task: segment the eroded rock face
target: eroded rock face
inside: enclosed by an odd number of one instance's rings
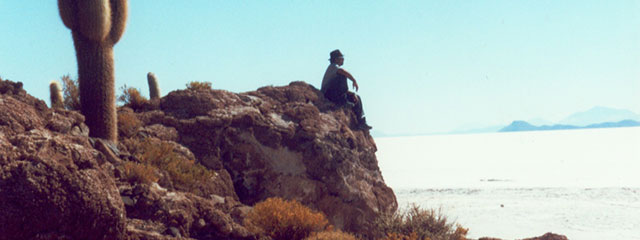
[[[333,225],[339,228],[366,235],[371,230],[372,224],[381,214],[396,211],[397,203],[393,191],[385,184],[380,172],[375,154],[377,147],[368,132],[355,130],[355,116],[350,109],[337,106],[326,100],[316,88],[303,82],[294,82],[284,87],[265,87],[252,92],[237,94],[220,90],[202,91],[183,90],[171,92],[161,100],[159,111],[139,113],[146,126],[162,125],[177,131],[177,141],[190,149],[201,163],[215,170],[228,173],[239,200],[246,204],[252,204],[270,197],[280,197],[298,200],[304,204],[323,211]],[[219,193],[223,196],[233,196],[233,194]]]
[[[65,111],[54,111],[47,108],[44,102],[28,95],[14,83],[0,80],[0,237],[7,239],[123,239],[125,228],[125,210],[115,183],[106,170],[110,165],[99,152],[92,148],[86,136],[86,126],[81,115]]]

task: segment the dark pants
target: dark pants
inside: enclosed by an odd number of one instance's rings
[[[354,93],[348,91],[347,78],[339,73],[336,77],[330,80],[322,91],[324,92],[324,96],[331,101],[339,105],[343,105],[349,103],[353,104],[352,109],[358,118],[358,120],[362,118],[364,114],[362,105],[362,101],[360,97]]]

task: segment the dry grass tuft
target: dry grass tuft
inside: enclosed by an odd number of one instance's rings
[[[346,233],[339,230],[337,231],[325,231],[313,233],[310,237],[309,237],[304,240],[359,240],[354,235],[347,233]]]
[[[386,236],[385,240],[466,240],[466,235],[469,230],[453,223],[449,223],[446,217],[438,211],[432,210],[424,210],[413,204],[407,211],[384,217],[377,222],[377,228]]]
[[[205,184],[214,176],[214,172],[208,169],[200,164],[181,155],[176,152],[174,145],[167,142],[159,142],[145,141],[138,145],[135,154],[142,164],[152,166],[167,174],[171,180],[175,188],[182,191],[191,192],[199,195],[203,195],[199,187]]]
[[[212,86],[211,82],[201,82],[193,81],[186,84],[187,90],[199,91],[200,90],[211,90],[212,88]]]
[[[149,103],[149,100],[142,96],[139,90],[135,88],[131,87],[127,87],[127,85],[124,85],[124,86],[120,88],[122,92],[122,94],[118,97],[118,101],[123,103],[123,105],[129,107],[134,110],[139,110],[143,108]]]
[[[64,97],[63,103],[65,109],[70,110],[80,111],[81,109],[80,97],[80,93],[78,85],[78,81],[73,79],[69,75],[65,75],[60,78],[63,84],[63,99]]]
[[[152,166],[147,164],[143,164],[132,162],[126,162],[122,165],[123,173],[123,177],[125,181],[149,184],[153,182],[157,182],[160,176],[159,175],[156,168]]]
[[[143,125],[141,121],[139,120],[135,114],[135,113],[130,112],[120,111],[117,116],[118,126],[118,131],[120,136],[127,137],[131,137],[136,134],[137,129]]]
[[[294,200],[289,201],[278,198],[269,198],[264,201],[256,204],[245,220],[245,225],[250,226],[254,232],[260,232],[268,235],[277,240],[296,240],[303,239],[309,236],[312,232],[324,230],[328,226],[328,221],[322,213],[314,211]]]

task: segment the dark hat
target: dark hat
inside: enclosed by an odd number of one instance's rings
[[[330,54],[330,59],[334,59],[338,58],[343,57],[343,55],[340,51],[340,50],[337,49],[333,51]]]

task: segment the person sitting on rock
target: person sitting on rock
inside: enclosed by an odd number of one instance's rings
[[[335,50],[330,53],[330,63],[324,75],[321,87],[321,91],[327,99],[339,105],[346,105],[352,108],[358,119],[358,128],[362,130],[368,130],[373,128],[367,124],[364,115],[361,98],[354,93],[348,91],[347,79],[350,79],[353,83],[353,88],[358,92],[359,87],[354,77],[347,71],[341,67],[344,63],[344,57],[339,50]]]

